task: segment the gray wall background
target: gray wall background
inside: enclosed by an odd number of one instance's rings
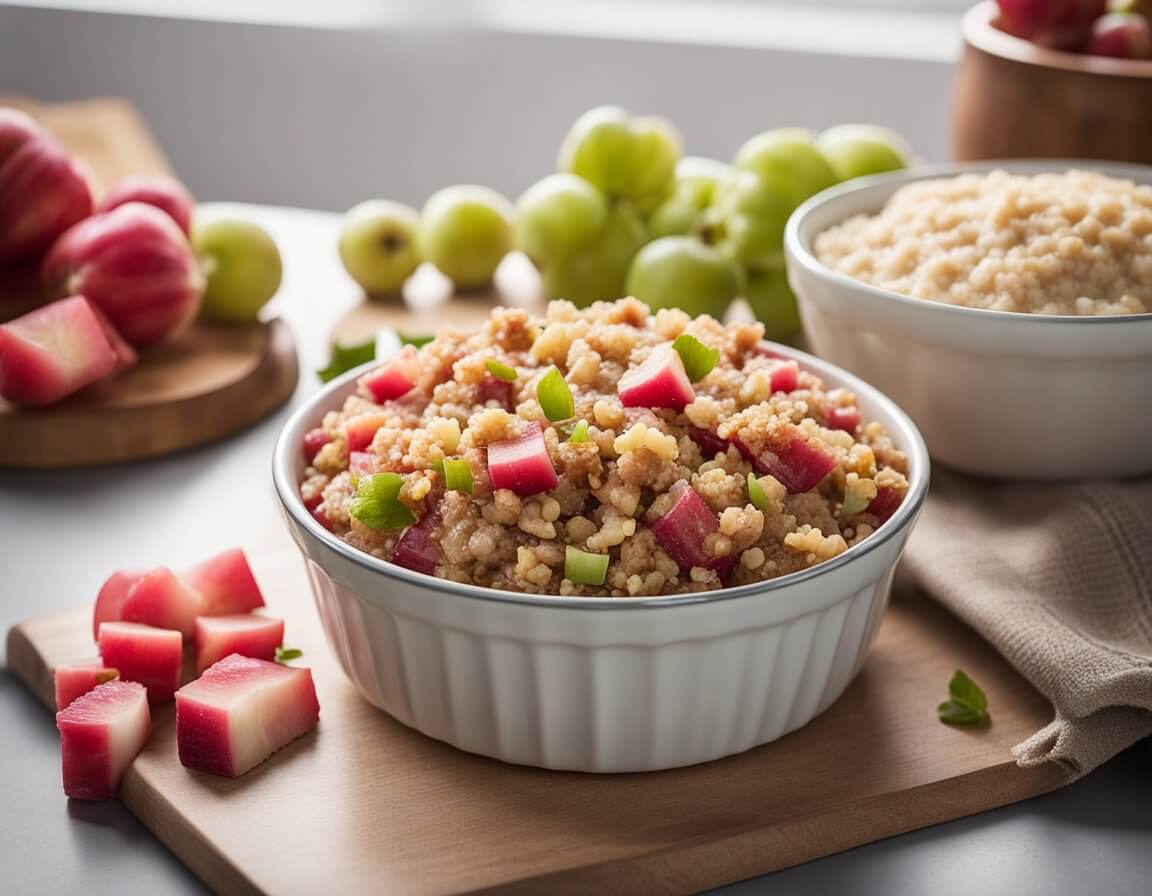
[[[179,173],[201,200],[228,199],[341,210],[368,196],[387,196],[418,204],[432,191],[451,182],[481,182],[513,196],[552,169],[561,138],[577,114],[594,105],[609,102],[669,116],[680,126],[689,152],[728,159],[743,140],[762,129],[790,124],[820,128],[846,121],[875,121],[898,129],[926,159],[946,159],[951,66],[944,63],[859,58],[766,50],[483,31],[362,31],[222,23],[0,6],[0,90],[52,101],[115,94],[136,102]]]

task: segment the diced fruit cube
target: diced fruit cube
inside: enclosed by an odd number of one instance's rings
[[[176,696],[177,716],[177,743],[180,760],[186,767],[229,777],[239,776],[257,765],[273,753],[313,728],[318,722],[319,706],[311,673],[307,668],[291,667],[233,654],[208,668],[200,678],[180,689]]]
[[[100,685],[118,678],[118,669],[105,667],[99,663],[87,663],[56,666],[53,670],[56,710],[63,710],[76,699]]]
[[[190,586],[201,594],[203,601],[201,615],[227,615],[245,613],[265,606],[265,601],[243,549],[236,547],[224,551],[183,572],[181,577]]]
[[[376,433],[388,420],[388,415],[371,413],[359,415],[348,420],[345,424],[345,434],[349,452],[362,451],[370,445]]]
[[[523,497],[533,495],[555,487],[558,481],[539,422],[531,422],[517,438],[492,443],[488,446],[487,461],[492,489],[508,489]]]
[[[283,642],[284,624],[283,620],[271,617],[248,614],[221,616],[203,616],[197,619],[195,639],[197,675],[226,656],[233,654],[272,661],[275,657],[276,650]]]
[[[479,383],[477,389],[477,402],[486,403],[493,400],[506,410],[511,411],[513,407],[513,395],[515,384],[490,375]]]
[[[788,423],[764,434],[755,450],[738,437],[732,441],[760,475],[771,475],[784,485],[790,495],[808,491],[820,483],[836,466],[835,458],[813,441],[806,440],[795,424]]]
[[[441,556],[438,540],[435,535],[435,528],[440,516],[436,511],[425,514],[417,523],[407,528],[401,536],[393,551],[392,562],[402,567],[428,575],[434,575]]]
[[[120,363],[119,357],[88,301],[82,297],[72,296],[34,310],[0,326],[0,396],[16,404],[38,406],[50,404],[113,372]]]
[[[670,489],[675,501],[670,510],[651,524],[652,531],[663,550],[685,570],[697,567],[714,569],[725,575],[730,570],[735,558],[730,556],[714,557],[705,554],[703,545],[706,536],[720,530],[717,517],[687,481],[681,480]]]
[[[104,622],[100,627],[98,636],[99,652],[104,665],[118,669],[123,680],[141,683],[147,689],[149,702],[158,703],[170,700],[179,686],[182,657],[182,639],[180,631],[158,628],[131,622]]]
[[[99,592],[95,603],[93,623],[93,639],[97,639],[100,626],[103,622],[123,620],[123,606],[133,585],[147,574],[148,570],[121,570],[113,573],[104,583]]]
[[[770,379],[772,392],[791,392],[797,389],[798,381],[799,367],[796,361],[788,360],[774,367],[770,373]]]
[[[63,784],[65,795],[74,799],[102,800],[114,798],[125,771],[146,743],[150,729],[150,715],[145,688],[135,682],[109,681],[79,697],[57,714],[57,726],[61,734]]]
[[[706,460],[711,460],[718,454],[723,454],[727,452],[730,442],[711,430],[698,427],[690,427],[688,431],[689,436],[699,447]]]
[[[904,491],[890,486],[883,486],[878,489],[876,496],[867,507],[866,512],[870,513],[885,521],[893,515],[903,501]]]
[[[404,396],[414,387],[419,374],[418,352],[413,345],[405,345],[401,351],[378,367],[363,375],[358,382],[358,388],[362,395],[378,403]]]
[[[131,585],[121,609],[120,620],[161,628],[179,630],[185,639],[191,639],[195,631],[195,618],[205,611],[201,592],[189,585],[166,567],[157,567],[144,575]]]
[[[323,428],[317,427],[308,431],[303,438],[303,453],[307,462],[312,463],[320,450],[333,439]]]
[[[680,411],[696,397],[679,354],[669,345],[659,345],[642,364],[627,371],[618,382],[618,394],[624,407],[672,408]]]
[[[829,428],[842,430],[850,433],[854,432],[862,419],[858,408],[852,407],[831,407],[825,412],[826,423]]]

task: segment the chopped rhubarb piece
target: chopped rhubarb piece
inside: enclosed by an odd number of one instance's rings
[[[145,686],[151,704],[168,701],[179,686],[182,657],[182,639],[180,631],[158,628],[131,622],[105,622],[100,627],[98,639],[101,660],[106,666],[118,669],[123,680],[137,682]]]
[[[806,440],[795,425],[787,423],[766,434],[759,449],[754,450],[745,442],[738,438],[733,439],[733,443],[752,464],[759,475],[772,475],[785,487],[789,494],[796,494],[808,491],[820,483],[836,466],[835,458],[816,443]]]
[[[345,431],[347,444],[349,452],[362,451],[370,445],[376,433],[389,419],[386,414],[362,414],[352,418],[345,423]]]
[[[402,397],[414,388],[419,374],[418,352],[414,346],[406,345],[393,357],[361,377],[358,382],[358,390],[363,396],[380,403]]]
[[[249,614],[222,616],[204,616],[197,619],[195,641],[197,674],[227,656],[233,654],[270,661],[275,658],[276,650],[283,642],[284,622],[280,619]]]
[[[829,428],[841,430],[851,433],[855,431],[861,420],[860,411],[854,407],[831,407],[825,412],[826,423]]]
[[[147,574],[148,570],[123,570],[115,572],[105,581],[97,597],[94,609],[93,628],[93,639],[97,638],[100,625],[104,622],[123,620],[123,606],[133,585]]]
[[[303,436],[303,453],[306,461],[312,463],[320,449],[333,440],[331,437],[323,428],[318,427],[310,430]]]
[[[477,398],[480,404],[485,404],[490,401],[495,401],[506,410],[511,411],[513,406],[513,397],[514,383],[503,380],[490,376],[479,383],[477,389]]]
[[[203,612],[204,603],[200,592],[179,578],[167,567],[159,567],[146,573],[130,586],[120,613],[120,620],[161,628],[178,630],[186,639],[191,639],[195,630],[195,618]]]
[[[35,406],[51,404],[87,385],[108,375],[118,368],[120,359],[88,301],[82,297],[76,296],[57,301],[0,325],[0,396],[16,404]]]
[[[313,512],[323,501],[323,493],[318,490],[313,490],[307,498],[302,495],[302,501],[306,509]]]
[[[353,476],[358,477],[370,475],[376,472],[375,466],[375,455],[369,451],[352,451],[349,457],[349,471]]]
[[[770,380],[772,392],[791,392],[797,389],[798,381],[799,367],[796,361],[788,360],[770,370]]]
[[[216,616],[244,613],[265,606],[263,595],[253,574],[244,550],[237,547],[222,552],[185,571],[181,578],[200,593],[203,599],[202,615]]]
[[[140,684],[122,681],[109,681],[80,696],[57,714],[57,726],[61,734],[62,767],[64,793],[72,799],[101,800],[114,798],[124,773],[146,743],[150,728],[150,715],[146,691]]]
[[[239,776],[259,764],[274,752],[315,727],[320,713],[311,671],[233,654],[208,668],[200,678],[180,689],[176,696],[176,735],[180,762],[188,768],[230,777]]]
[[[57,710],[64,709],[80,696],[87,693],[100,685],[118,678],[118,669],[103,666],[99,662],[56,666],[53,670],[55,702]]]
[[[311,516],[324,528],[332,532],[332,522],[321,507],[310,508]]]
[[[731,569],[734,558],[729,556],[713,557],[705,554],[703,546],[706,536],[719,530],[718,518],[686,480],[681,480],[672,486],[671,493],[675,499],[670,511],[651,523],[651,530],[664,551],[685,570],[695,567],[714,569],[724,574]]]
[[[618,394],[625,407],[671,408],[680,411],[696,397],[679,354],[669,345],[659,345],[642,364],[627,371],[618,382]]]
[[[434,575],[441,556],[436,530],[439,519],[438,510],[424,514],[420,521],[406,529],[398,541],[393,551],[392,562],[405,568],[428,575]]]
[[[550,458],[539,422],[531,422],[517,438],[489,444],[487,460],[492,489],[509,489],[522,497],[536,494],[555,487],[559,482]]]
[[[688,431],[689,436],[699,446],[707,461],[713,458],[718,454],[725,454],[731,443],[713,431],[698,427],[690,427]]]
[[[877,516],[880,520],[885,521],[891,517],[902,503],[905,491],[889,486],[884,486],[879,488],[876,495],[866,508],[866,512]]]

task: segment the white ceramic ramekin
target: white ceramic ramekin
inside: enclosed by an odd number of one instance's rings
[[[815,352],[866,379],[901,404],[920,428],[933,458],[957,469],[990,476],[1029,479],[1076,479],[1129,476],[1152,471],[1152,314],[1106,317],[1083,317],[1018,314],[960,307],[898,295],[832,271],[813,256],[812,241],[818,233],[857,214],[875,214],[898,188],[915,180],[997,169],[1026,174],[1080,167],[1152,184],[1152,167],[1045,159],[923,168],[851,182],[816,195],[790,218],[784,239],[790,281],[797,298],[807,335]]]
[[[806,724],[838,698],[859,669],[886,607],[893,572],[928,488],[928,455],[914,425],[892,402],[858,379],[804,353],[773,345],[834,385],[844,385],[856,393],[865,418],[880,420],[910,459],[910,493],[895,515],[871,537],[830,562],[770,582],[703,595],[656,598],[569,598],[532,596],[461,585],[406,570],[357,551],[321,527],[304,508],[296,487],[304,466],[300,448],[303,434],[354,390],[358,369],[338,379],[297,410],[281,433],[274,455],[274,482],[290,532],[303,553],[324,630],[346,674],[368,700],[408,726],[462,749],[518,764],[593,772],[632,772],[672,768],[720,758],[773,740]]]

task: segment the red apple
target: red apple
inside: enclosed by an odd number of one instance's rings
[[[995,25],[1003,31],[1053,49],[1077,51],[1083,48],[1091,33],[1094,21],[1106,13],[1108,0],[998,0],[999,12]]]
[[[180,761],[186,767],[229,777],[237,777],[264,761],[270,755],[317,725],[319,706],[311,673],[307,668],[291,667],[233,654],[208,668],[200,678],[182,687],[176,694],[176,736]]]
[[[204,277],[185,235],[168,215],[156,208],[140,203],[129,203],[81,222],[64,233],[46,256],[42,272],[47,288],[55,294],[80,293],[100,308],[128,343],[138,346],[161,342],[197,315],[204,287]]]
[[[170,700],[179,686],[182,658],[182,637],[179,631],[162,629],[131,622],[105,622],[100,625],[98,640],[101,659],[106,666],[119,669],[122,680],[137,682],[146,687],[149,702],[158,703]]]
[[[92,212],[92,198],[88,181],[78,165],[52,136],[38,127],[24,114],[12,109],[0,109],[0,264],[31,258],[47,250],[58,236]]]
[[[222,659],[232,654],[269,661],[275,660],[276,649],[283,644],[284,624],[282,619],[251,614],[222,616],[202,616],[196,620],[195,644],[196,648],[196,669],[198,674]]]
[[[44,306],[0,326],[0,396],[16,404],[37,406],[50,404],[115,371],[123,363],[120,354],[111,342],[99,317],[85,297],[73,296]]]
[[[57,714],[57,726],[61,734],[63,785],[67,797],[78,799],[101,800],[114,798],[122,778],[132,761],[146,743],[150,729],[150,715],[145,688],[139,684],[122,681],[108,681],[78,698]]]
[[[57,666],[53,669],[54,691],[56,707],[58,711],[67,707],[75,700],[100,685],[118,678],[118,669],[106,667],[97,662]]]
[[[122,179],[109,191],[98,205],[96,211],[100,213],[108,211],[130,202],[139,202],[159,208],[171,217],[186,235],[190,233],[195,201],[183,184],[173,178],[161,175],[133,175]]]

